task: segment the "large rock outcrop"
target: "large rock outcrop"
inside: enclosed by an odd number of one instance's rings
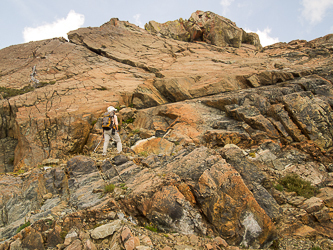
[[[146,25],[146,30],[114,18],[99,27],[82,28],[68,33],[69,41],[57,38],[13,46],[0,50],[0,173],[0,215],[0,238],[5,240],[0,249],[32,248],[41,249],[48,247],[93,249],[118,248],[141,243],[159,248],[181,246],[188,249],[183,239],[198,243],[193,246],[211,249],[227,248],[228,244],[252,248],[266,247],[278,241],[281,247],[295,245],[297,249],[314,247],[315,243],[306,239],[310,237],[324,249],[332,236],[333,119],[332,34],[310,41],[299,40],[276,44],[262,48],[256,35],[246,33],[232,22],[213,13],[196,11],[190,19],[159,24],[152,22]],[[117,107],[124,153],[115,157],[110,147],[107,160],[91,152],[101,139],[100,116],[110,104]],[[274,188],[280,179],[290,174],[295,174],[322,191],[309,198]],[[148,230],[135,229],[132,224],[158,230],[174,240],[172,244],[157,234],[150,234],[151,241],[144,237]],[[33,66],[36,66],[39,84],[32,84],[29,77]],[[16,229],[28,220],[33,224],[17,235]],[[105,194],[104,187],[110,184],[116,185],[113,194]],[[97,235],[105,228],[108,233],[102,241]],[[203,236],[214,237],[210,241]],[[94,234],[88,234],[95,227]]]
[[[242,29],[237,27],[236,24],[228,19],[211,12],[195,11],[188,20],[181,19],[167,22],[162,24],[152,21],[145,25],[145,29],[151,33],[160,36],[167,38],[169,37],[177,40],[190,42],[201,41],[221,47],[225,47],[229,46],[237,48],[241,47],[242,43],[254,45],[258,49],[262,49],[258,35],[254,33],[247,33]]]

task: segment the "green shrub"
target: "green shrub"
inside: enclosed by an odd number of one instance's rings
[[[151,225],[146,225],[145,228],[153,232],[158,232],[158,230],[154,225],[150,224]]]
[[[65,238],[68,233],[68,232],[64,230],[64,232],[63,230],[60,234],[60,236],[62,239],[66,239]]]
[[[143,151],[139,153],[141,154],[139,155],[146,157],[148,156],[148,152],[147,151]]]
[[[319,246],[315,246],[310,249],[312,250],[322,250]]]
[[[131,132],[134,134],[140,133],[140,129],[136,129]]]
[[[249,155],[250,157],[255,158],[256,157],[256,153],[254,152],[250,152]]]
[[[101,88],[95,88],[98,90],[103,91],[107,90],[107,88],[103,86],[99,87]]]
[[[30,92],[34,90],[34,88],[30,86],[25,86],[24,88],[20,89],[15,89],[3,87],[0,87],[0,93],[2,94],[3,98],[9,98],[15,96],[24,94]]]
[[[108,184],[110,185],[106,185],[104,188],[104,193],[112,193],[114,191],[115,187],[115,185],[113,184]]]
[[[284,189],[282,185],[280,184],[278,184],[274,186],[275,189],[282,192]]]
[[[25,228],[31,225],[30,221],[28,221],[26,222],[19,227],[16,232],[17,233],[18,233]]]
[[[53,85],[57,82],[55,81],[51,81],[49,82],[40,82],[37,84],[37,88],[39,88],[49,85]]]
[[[126,124],[133,123],[134,122],[134,118],[129,118],[123,122],[126,123],[128,123]]]
[[[283,186],[288,192],[296,192],[298,196],[302,196],[306,198],[310,198],[314,196],[317,192],[317,188],[311,185],[311,183],[302,179],[296,174],[289,174],[279,180],[279,184]]]

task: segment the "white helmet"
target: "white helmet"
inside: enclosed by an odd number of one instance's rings
[[[116,110],[113,106],[109,106],[107,109],[108,112],[116,111]]]

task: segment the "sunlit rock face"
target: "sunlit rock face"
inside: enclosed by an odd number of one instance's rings
[[[225,248],[229,245],[253,248],[265,248],[278,241],[281,247],[297,246],[296,249],[309,249],[317,244],[324,250],[332,236],[333,111],[332,58],[333,34],[310,41],[299,40],[262,47],[257,35],[245,32],[231,21],[211,12],[196,11],[188,20],[178,20],[161,24],[151,21],[143,29],[115,18],[99,27],[82,28],[68,33],[69,41],[57,38],[13,46],[0,50],[0,249],[7,249],[60,247],[92,249],[117,249],[142,245],[159,249],[180,246],[185,249],[190,242],[211,249]],[[110,105],[116,107],[123,149],[120,155],[115,154],[113,142],[109,144],[107,155],[101,156],[102,139],[101,116]],[[280,179],[290,175],[297,176],[311,186],[321,189],[309,198],[280,186]],[[38,83],[29,82],[34,65],[37,72]],[[28,221],[32,224],[20,232],[16,231]],[[309,239],[322,239],[313,243]],[[163,237],[153,231],[163,232]]]

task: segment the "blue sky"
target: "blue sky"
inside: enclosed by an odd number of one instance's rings
[[[67,38],[66,32],[82,27],[97,27],[117,16],[121,20],[130,22],[142,27],[151,20],[163,23],[181,18],[188,19],[192,13],[197,10],[210,11],[223,16],[235,22],[237,26],[247,31],[252,31],[259,34],[262,45],[267,45],[277,42],[289,42],[296,39],[304,39],[308,41],[328,34],[333,33],[333,0],[166,0],[157,1],[149,0],[59,0],[52,1],[38,0],[1,0],[0,9],[0,49],[11,45],[61,36]]]

